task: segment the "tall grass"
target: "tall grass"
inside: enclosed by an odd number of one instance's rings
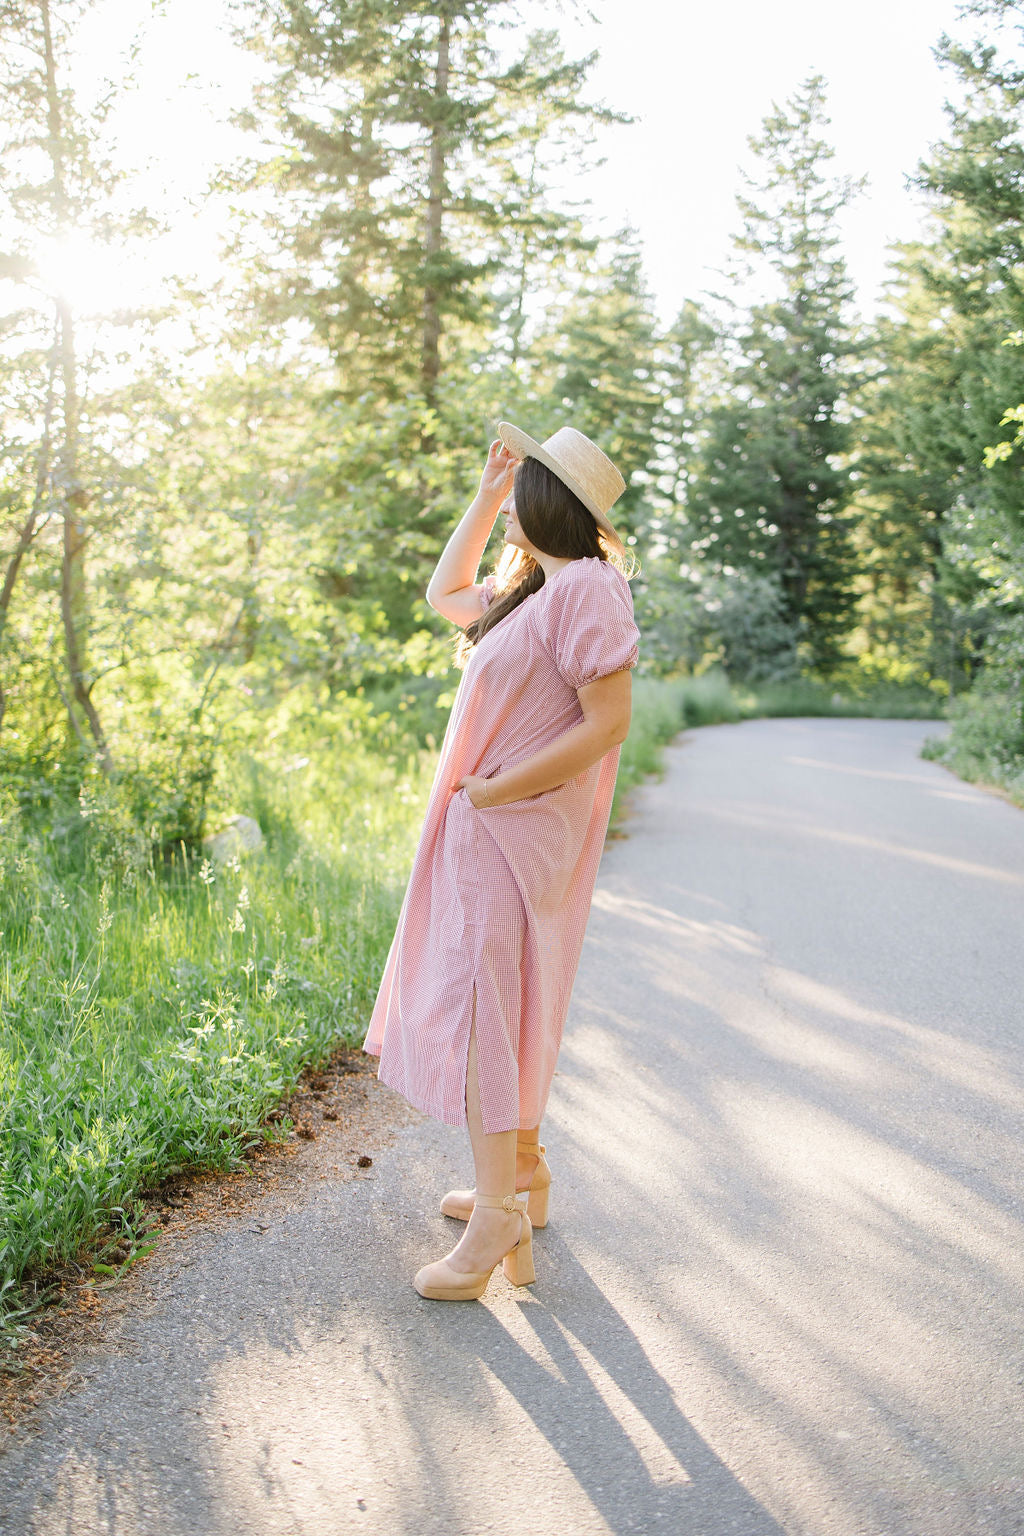
[[[251,761],[244,765],[245,811],[257,804],[268,838],[264,848],[221,865],[182,856],[168,865],[114,871],[56,853],[51,838],[7,815],[0,857],[0,1309],[16,1310],[19,1283],[71,1258],[109,1232],[112,1215],[131,1228],[138,1192],[178,1169],[236,1167],[247,1147],[270,1132],[259,1128],[265,1113],[307,1064],[324,1059],[337,1044],[361,1038],[383,967],[433,769],[431,754],[411,754],[398,762],[352,742],[288,773]]]

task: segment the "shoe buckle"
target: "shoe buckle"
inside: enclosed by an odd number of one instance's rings
[[[519,1209],[515,1195],[507,1195],[503,1198],[502,1205],[503,1210],[508,1213],[514,1213]]]

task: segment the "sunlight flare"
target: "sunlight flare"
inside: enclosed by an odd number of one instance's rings
[[[99,314],[127,308],[138,302],[141,294],[144,265],[139,259],[130,259],[125,252],[98,244],[87,236],[76,232],[57,238],[40,239],[34,257],[34,264],[40,283],[53,298],[65,300],[77,313]]]

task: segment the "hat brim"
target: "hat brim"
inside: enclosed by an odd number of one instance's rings
[[[594,517],[600,527],[620,545],[624,542],[606,515],[576,479],[538,442],[523,430],[510,423],[502,421],[497,424],[497,431],[501,440],[513,456],[519,460],[529,457],[535,458],[560,479],[583,504]]]

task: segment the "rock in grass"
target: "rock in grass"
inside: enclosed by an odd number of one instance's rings
[[[207,836],[203,841],[204,852],[216,863],[226,863],[232,856],[254,851],[262,847],[264,840],[262,832],[257,821],[250,817],[239,815],[234,817],[217,833]]]

